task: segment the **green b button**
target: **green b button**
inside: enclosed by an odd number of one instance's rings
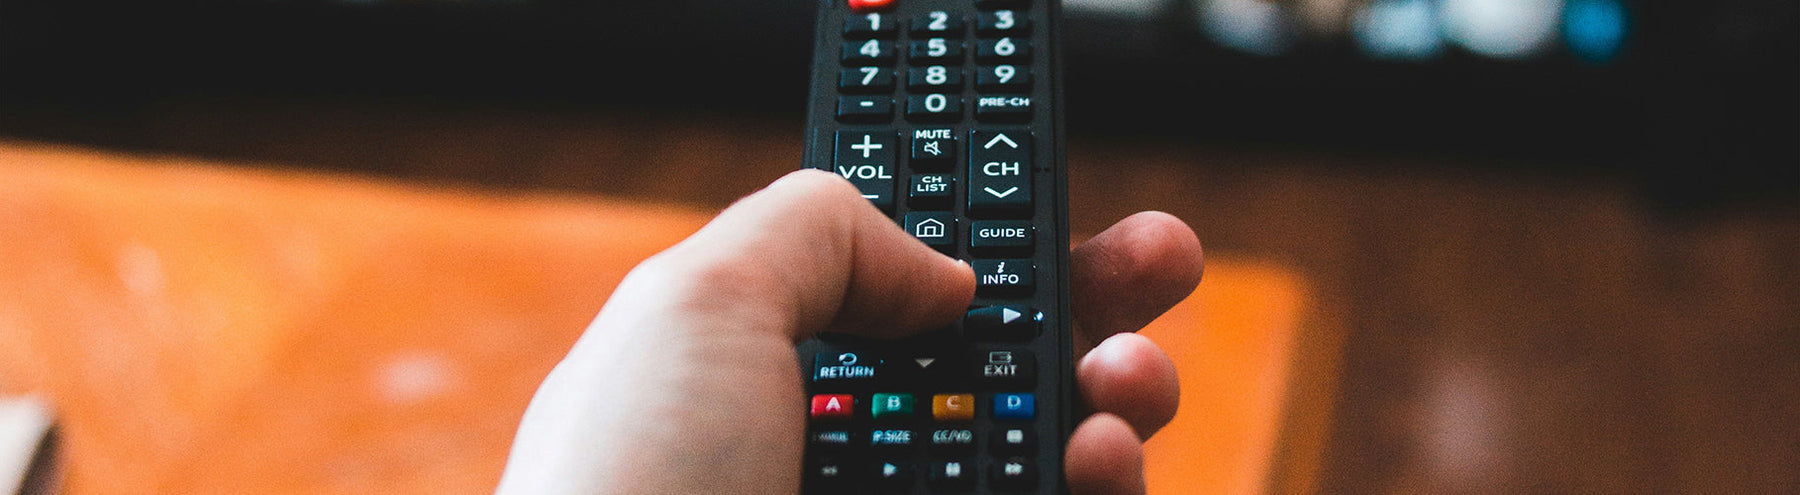
[[[872,414],[873,418],[903,417],[912,416],[914,409],[914,399],[912,394],[874,394],[872,400]]]

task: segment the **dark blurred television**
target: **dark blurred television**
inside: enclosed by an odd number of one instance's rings
[[[1151,138],[1230,146],[1415,153],[1545,171],[1612,174],[1643,182],[1656,197],[1675,204],[1800,195],[1800,13],[1794,0],[1065,0],[1069,125],[1075,136]],[[439,0],[0,0],[0,134],[81,141],[68,130],[46,131],[36,118],[91,119],[98,124],[128,122],[144,107],[173,100],[264,98],[352,98],[509,105],[589,111],[606,109],[706,111],[756,114],[799,129],[813,11],[820,0],[705,1]]]

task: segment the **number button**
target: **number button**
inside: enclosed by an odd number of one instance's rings
[[[919,36],[942,35],[960,35],[964,28],[962,19],[954,14],[944,11],[932,11],[914,19],[911,27],[914,34]]]
[[[851,39],[884,38],[893,38],[897,33],[897,27],[894,20],[890,16],[879,13],[869,13],[862,15],[853,15],[846,18],[843,32],[845,37]]]
[[[909,58],[915,65],[940,64],[960,64],[963,58],[964,46],[962,41],[943,38],[930,38],[932,39],[910,42]]]
[[[884,65],[892,62],[895,58],[897,50],[894,43],[872,39],[864,41],[846,43],[843,47],[841,59],[846,65]]]
[[[892,91],[895,83],[896,71],[877,67],[860,67],[841,70],[839,88],[842,93],[883,93]]]
[[[918,122],[940,122],[959,119],[962,115],[962,101],[960,95],[934,94],[908,96],[906,116],[909,121]]]
[[[978,31],[985,34],[992,33],[1020,33],[1029,31],[1030,25],[1030,20],[1025,12],[1010,10],[998,10],[981,14],[978,26]]]
[[[944,66],[931,66],[923,68],[913,68],[908,70],[908,87],[914,91],[927,90],[953,91],[960,90],[962,83],[962,73],[960,68],[952,68]]]
[[[985,91],[1019,91],[1028,90],[1032,82],[1032,74],[1030,68],[1026,66],[1007,65],[981,67],[978,72],[976,84],[978,89]]]
[[[839,120],[847,122],[878,122],[890,119],[893,111],[893,99],[885,96],[841,97],[838,102],[837,116]]]
[[[1021,38],[1017,39],[1008,37],[991,40],[980,40],[977,50],[977,58],[982,60],[995,61],[1005,60],[1014,61],[1030,61],[1031,49],[1030,40]]]

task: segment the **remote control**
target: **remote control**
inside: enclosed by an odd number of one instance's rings
[[[879,342],[826,334],[797,346],[809,400],[804,493],[1065,493],[1062,450],[1075,418],[1069,310],[1066,199],[1058,40],[1061,2],[1055,0],[820,0],[813,66],[805,167],[834,171],[855,184],[863,196],[928,246],[969,262],[979,282],[973,306],[954,327],[898,342]]]

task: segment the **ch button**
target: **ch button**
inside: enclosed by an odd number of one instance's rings
[[[895,149],[898,136],[892,132],[838,131],[836,135],[836,146],[834,160],[834,171],[854,184],[863,197],[885,212],[893,212],[897,185],[894,174],[897,153]]]
[[[998,131],[975,131],[971,133],[967,209],[970,216],[984,218],[1029,218],[1032,204],[1032,187],[1031,134],[1022,130],[1002,130]]]

